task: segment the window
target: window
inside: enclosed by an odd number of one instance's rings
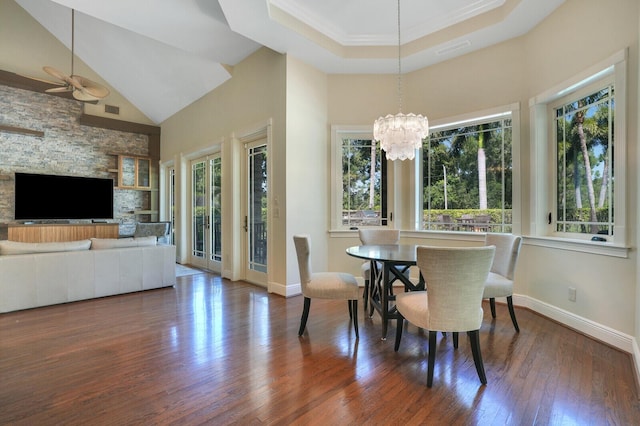
[[[531,118],[531,175],[532,195],[530,199],[531,233],[531,244],[535,244],[608,255],[626,257],[626,185],[626,51],[621,51],[530,100]]]
[[[612,154],[614,148],[613,131],[614,109],[614,84],[608,84],[594,91],[589,89],[588,94],[559,99],[559,106],[552,106],[555,130],[556,176],[556,232],[613,235],[614,218],[613,213],[614,168]]]
[[[512,210],[513,164],[512,160],[513,130],[512,111],[504,111],[456,120],[440,125],[432,126],[430,136],[423,142],[421,169],[418,178],[422,180],[421,202],[416,203],[423,208],[416,212],[418,228],[425,230],[462,231],[477,232],[512,232]]]
[[[339,180],[334,187],[342,189],[335,192],[332,204],[333,208],[332,229],[368,226],[387,226],[386,183],[386,158],[378,143],[373,140],[372,130],[370,126],[368,128],[358,127],[332,127],[332,140],[334,159],[332,163],[333,175]]]

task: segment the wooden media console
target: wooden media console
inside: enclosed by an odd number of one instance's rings
[[[36,243],[45,242],[53,242],[74,241],[95,238],[118,238],[119,234],[119,223],[87,223],[85,224],[0,224],[0,239],[7,239],[12,241]]]

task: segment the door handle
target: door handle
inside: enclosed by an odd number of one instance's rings
[[[248,232],[248,218],[249,217],[245,216],[244,221],[244,228],[245,232]]]

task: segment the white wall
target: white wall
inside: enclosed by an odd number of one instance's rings
[[[300,293],[300,281],[293,239],[294,234],[310,234],[312,269],[319,271],[328,270],[329,266],[326,232],[328,224],[329,183],[329,150],[326,143],[328,137],[327,114],[327,75],[290,56],[287,59],[287,116],[286,179],[281,184],[286,186],[286,218],[280,218],[286,220],[286,241],[287,277],[288,295]]]

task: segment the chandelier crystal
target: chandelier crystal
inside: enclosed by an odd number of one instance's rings
[[[429,130],[428,122],[427,118],[421,115],[416,115],[412,113],[406,114],[400,112],[395,115],[388,114],[387,116],[378,118],[374,123],[374,139],[380,141],[381,147],[386,153],[386,156],[389,160],[404,159],[412,160],[415,156],[415,150],[421,147],[423,139],[428,136]]]
[[[380,142],[381,149],[385,151],[387,159],[392,160],[398,159],[403,160],[407,159],[412,160],[415,156],[415,150],[420,148],[422,144],[422,140],[428,136],[429,132],[428,118],[422,115],[416,115],[412,113],[406,114],[402,114],[402,81],[401,62],[400,13],[400,0],[397,0],[398,47],[398,85],[399,113],[395,115],[389,114],[384,117],[379,117],[374,123],[373,135],[375,140]]]

